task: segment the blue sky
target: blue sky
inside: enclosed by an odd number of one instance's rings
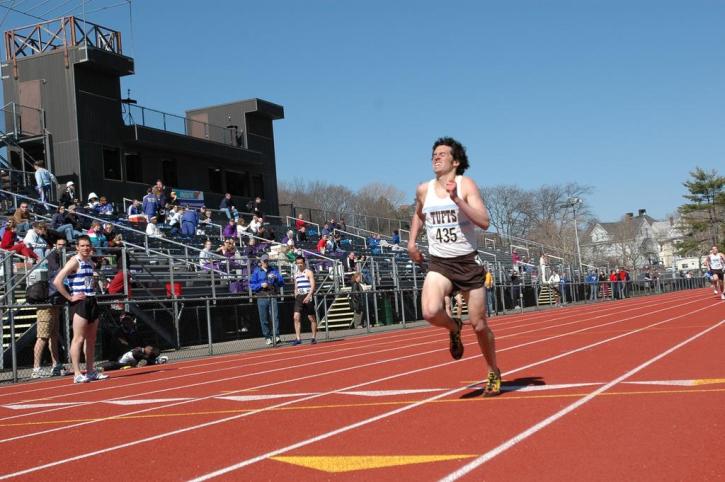
[[[432,142],[441,135],[453,135],[467,146],[472,166],[468,174],[481,185],[516,184],[525,188],[575,181],[595,188],[587,200],[601,220],[614,220],[626,212],[644,208],[654,217],[663,217],[683,202],[682,182],[696,165],[725,172],[725,2],[700,0],[682,1],[447,1],[244,1],[132,0],[132,25],[128,6],[98,9],[119,4],[119,0],[87,0],[88,19],[123,32],[125,52],[136,59],[136,74],[122,83],[142,105],[178,114],[193,108],[256,96],[285,106],[286,119],[275,122],[279,179],[324,179],[356,189],[373,180],[394,184],[412,197],[416,183],[431,177],[429,159]],[[51,0],[31,13],[56,17],[79,5],[81,0]],[[2,26],[3,30],[35,21],[12,11]],[[15,0],[15,9],[28,10],[43,0]]]

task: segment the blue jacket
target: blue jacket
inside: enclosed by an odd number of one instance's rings
[[[195,227],[198,223],[198,216],[196,211],[192,209],[189,209],[184,212],[181,217],[181,222],[187,222],[192,223]]]
[[[254,271],[250,279],[250,285],[254,293],[263,292],[262,283],[266,282],[270,286],[276,288],[284,287],[284,280],[277,268],[270,266],[266,273],[261,267],[257,267]]]
[[[598,283],[598,276],[593,273],[592,273],[588,275],[586,279],[587,283],[591,285],[594,285]]]
[[[158,200],[156,196],[152,194],[147,194],[143,199],[143,211],[150,219],[152,216],[156,216],[159,206]]]

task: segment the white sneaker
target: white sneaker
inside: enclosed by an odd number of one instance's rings
[[[713,289],[713,292],[716,296],[718,293],[717,289]]]
[[[44,374],[41,368],[34,368],[32,372],[31,377],[33,379],[41,378],[44,377]]]
[[[82,374],[74,377],[74,381],[73,382],[74,384],[81,383],[87,383],[91,381],[88,377]]]
[[[281,344],[281,339],[278,335],[276,338],[275,336],[275,343],[279,344],[280,342]]]
[[[156,361],[157,364],[164,364],[168,362],[168,357],[166,356],[159,356]]]
[[[103,380],[109,378],[108,375],[103,374],[96,371],[91,371],[93,372],[89,372],[85,375],[89,382],[90,381],[94,381]]]
[[[721,299],[724,300],[725,300],[725,293],[721,295]]]
[[[272,339],[268,338],[267,338],[265,343],[266,343],[267,346],[272,345]]]

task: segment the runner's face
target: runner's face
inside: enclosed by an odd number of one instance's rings
[[[82,257],[86,257],[90,255],[92,250],[92,246],[89,241],[82,240],[78,242],[77,248],[78,252]]]
[[[717,246],[713,246],[711,250],[712,254],[716,254],[718,253],[718,249]]]
[[[297,260],[296,262],[297,268],[301,270],[304,269],[305,265],[304,261],[300,260]]]
[[[440,145],[435,148],[432,157],[432,166],[435,174],[442,174],[447,173],[455,169],[459,165],[459,161],[453,159],[452,153],[452,149],[450,146]]]

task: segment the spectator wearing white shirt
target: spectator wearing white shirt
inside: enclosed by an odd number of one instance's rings
[[[157,224],[158,221],[156,216],[152,216],[147,225],[146,230],[146,235],[153,237],[161,237],[163,236]]]
[[[47,226],[45,222],[34,222],[31,229],[26,234],[24,238],[23,243],[42,259],[45,255],[45,252],[48,247],[48,244],[44,237],[47,230]]]
[[[260,218],[255,215],[254,215],[249,225],[249,229],[252,233],[256,235],[258,233],[259,229],[262,224],[261,218]]]

